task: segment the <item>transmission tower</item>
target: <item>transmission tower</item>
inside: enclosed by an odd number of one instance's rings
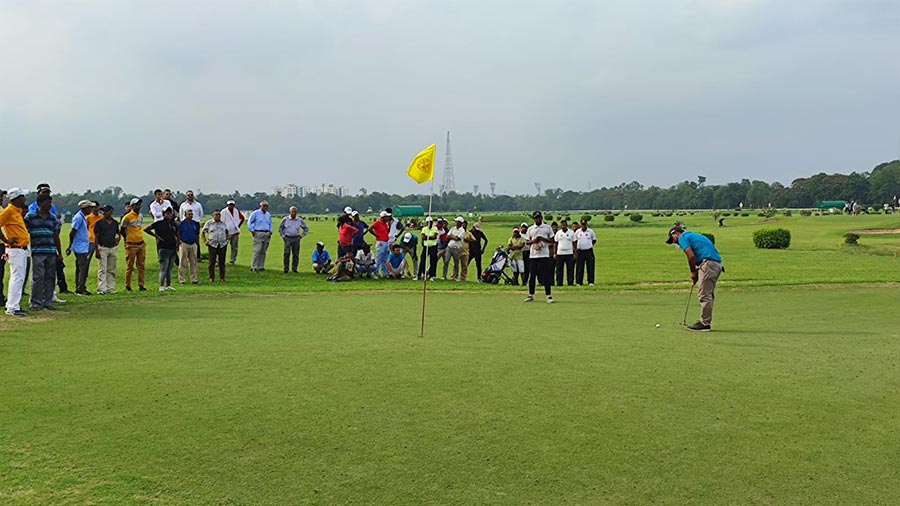
[[[537,195],[540,196],[542,187],[540,182],[535,182],[534,185],[537,191]]]
[[[473,185],[473,196],[477,196],[478,195],[479,185],[475,184],[477,185]]]
[[[491,182],[489,183],[490,189],[491,197],[495,197],[496,182]]]
[[[443,173],[443,180],[440,186],[440,190],[442,194],[446,192],[455,192],[455,180],[453,168],[452,155],[450,140],[450,133],[448,130],[447,135],[446,152]]]

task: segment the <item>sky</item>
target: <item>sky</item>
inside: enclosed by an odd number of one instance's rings
[[[415,153],[432,143],[438,144],[437,183],[442,181],[446,134],[450,130],[457,191],[487,190],[492,181],[498,194],[534,193],[535,187],[585,190],[632,181],[665,187],[704,174],[709,185],[749,179],[784,182],[822,172],[864,171],[900,155],[900,2],[893,0],[632,0],[627,2],[468,0],[287,1],[177,0],[0,0],[0,187],[33,187],[48,181],[58,193],[118,186],[137,194],[158,187],[220,193],[269,191],[286,183],[314,186],[324,183],[395,193],[428,193],[404,174]]]

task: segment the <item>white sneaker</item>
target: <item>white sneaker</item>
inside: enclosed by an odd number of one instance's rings
[[[413,277],[414,282],[415,281],[417,281],[420,279],[418,278],[420,277],[417,276]]]
[[[594,283],[591,283],[587,286],[594,286]]]
[[[436,279],[435,277],[431,277],[430,276],[429,281],[433,282],[437,280]]]
[[[166,290],[166,288],[164,286],[160,286],[159,288],[159,292],[165,292]]]
[[[534,300],[534,296],[532,295],[528,295],[524,300],[524,302],[533,302]]]
[[[61,299],[55,294],[54,293],[52,300],[53,303],[65,303],[66,301],[62,299]]]
[[[176,290],[176,288],[172,286],[169,286],[165,288],[167,289],[165,290],[174,291]]]
[[[546,302],[549,303],[554,303],[552,296],[547,296]]]

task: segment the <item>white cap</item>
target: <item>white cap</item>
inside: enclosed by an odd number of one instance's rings
[[[521,227],[523,227],[527,228],[528,226],[528,224],[524,222],[521,225]]]
[[[235,201],[233,200],[228,200],[226,203],[226,205],[233,204],[235,204]]]
[[[389,215],[390,214],[385,211],[381,211],[379,214],[380,217],[384,217],[389,216]]]
[[[142,199],[136,197],[131,199],[130,204],[132,205],[143,202],[142,201]]]
[[[344,213],[347,214],[351,214],[353,210],[352,207],[348,206],[344,208]]]
[[[431,216],[427,216],[429,217],[426,217],[425,221],[428,222],[433,222],[434,220]]]
[[[84,209],[93,206],[93,202],[89,200],[80,200],[77,205],[80,209]]]
[[[354,209],[351,213],[350,212],[351,216],[359,216],[359,212],[355,210]]]
[[[463,217],[459,216],[457,217],[456,217],[454,221],[457,222],[461,223],[465,222],[465,219]]]
[[[412,239],[412,234],[408,232],[405,235],[404,233],[403,239],[406,241],[408,241]]]
[[[15,187],[8,190],[7,195],[8,200],[12,200],[21,196],[27,195],[27,191],[23,189]]]

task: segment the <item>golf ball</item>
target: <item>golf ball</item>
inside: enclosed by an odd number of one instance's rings
[[[658,322],[655,326],[657,327],[655,328],[659,328],[660,326],[660,325]]]

